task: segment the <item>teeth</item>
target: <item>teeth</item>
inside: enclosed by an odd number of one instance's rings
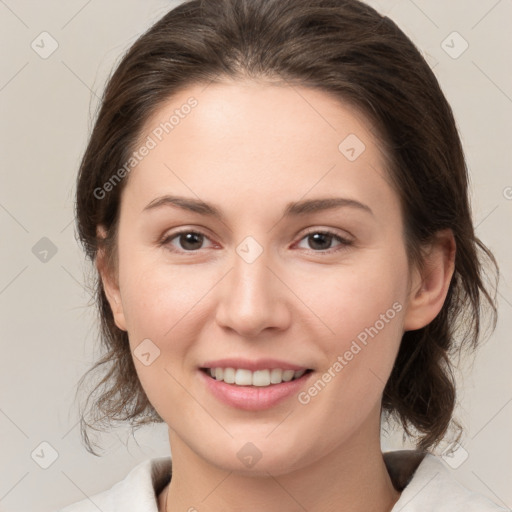
[[[300,377],[304,374],[306,370],[302,370],[296,371],[292,370],[272,369],[258,370],[253,372],[246,369],[222,368],[211,368],[206,370],[209,375],[217,380],[221,380],[229,384],[233,384],[243,386],[254,386],[265,387],[274,384],[278,384],[282,382],[287,382]]]

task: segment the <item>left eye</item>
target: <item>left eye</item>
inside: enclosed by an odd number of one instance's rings
[[[310,239],[309,248],[317,252],[326,251],[332,248],[325,245],[329,246],[333,240],[337,240],[339,242],[339,246],[347,246],[352,245],[350,241],[341,237],[333,232],[327,231],[313,231],[306,234],[301,240]]]
[[[301,243],[304,240],[309,239],[308,249],[317,252],[325,252],[331,249],[330,245],[334,240],[338,241],[338,248],[351,245],[352,242],[330,231],[312,231],[303,236],[300,240]],[[189,252],[196,252],[201,246],[204,240],[210,240],[207,236],[199,232],[185,230],[170,235],[163,240],[161,244],[167,246],[171,245],[175,248],[177,247],[172,243],[176,238],[180,246],[176,251]]]

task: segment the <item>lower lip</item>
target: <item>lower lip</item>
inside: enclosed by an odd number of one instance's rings
[[[225,404],[241,409],[251,411],[256,411],[268,409],[274,406],[293,395],[298,393],[312,374],[314,372],[307,372],[299,378],[294,380],[268,386],[240,386],[233,384],[228,384],[223,381],[219,381],[211,377],[201,370],[198,370],[206,385],[215,397]]]

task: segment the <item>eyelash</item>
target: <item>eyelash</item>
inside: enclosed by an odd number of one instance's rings
[[[353,245],[353,241],[344,238],[332,231],[326,230],[320,230],[316,229],[308,232],[303,235],[299,242],[313,234],[320,234],[330,236],[340,242],[340,246],[338,248],[334,248],[323,250],[318,250],[308,249],[307,252],[314,254],[327,255],[347,248]],[[172,252],[180,254],[193,254],[199,252],[199,250],[177,250],[174,248],[170,248],[172,240],[184,234],[193,234],[200,235],[208,239],[208,236],[200,231],[196,231],[189,229],[185,229],[165,236],[159,245],[168,247],[166,248]]]

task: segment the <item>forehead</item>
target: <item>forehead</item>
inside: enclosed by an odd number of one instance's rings
[[[335,143],[352,129],[359,138],[371,146],[377,142],[378,135],[367,115],[354,105],[342,100],[327,92],[314,88],[284,83],[268,83],[249,80],[192,85],[174,94],[148,119],[141,133],[142,137],[152,133],[158,139],[164,138],[178,140],[181,132],[191,129],[204,145],[209,140],[228,137],[232,140],[243,140],[245,148],[255,146],[260,142],[269,143],[268,137],[278,137],[277,141],[288,144],[306,139],[311,143],[316,142],[312,135],[318,134],[325,148],[330,142]]]
[[[227,189],[233,192],[231,199],[236,202],[238,195],[242,205],[247,194],[280,197],[284,200],[297,200],[299,196],[313,192],[345,191],[354,194],[365,188],[367,196],[385,181],[385,159],[374,128],[369,120],[354,106],[344,103],[324,91],[298,86],[267,84],[251,81],[197,84],[180,91],[162,104],[146,123],[139,139],[139,147],[147,143],[151,148],[130,174],[127,194],[149,202],[162,187],[190,195],[212,198]]]

